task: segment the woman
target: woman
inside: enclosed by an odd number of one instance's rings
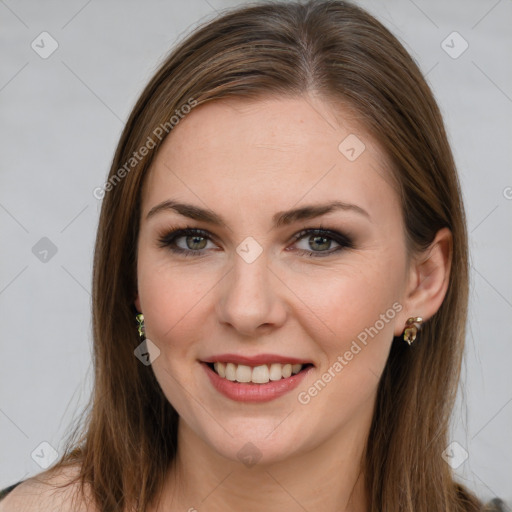
[[[0,510],[72,510],[103,511],[219,510],[472,511],[483,509],[473,493],[455,481],[449,463],[448,424],[456,391],[463,348],[468,295],[468,256],[464,211],[455,167],[438,107],[416,64],[388,30],[363,10],[343,1],[301,3],[291,2],[240,8],[200,27],[171,53],[139,98],[123,132],[107,182],[95,192],[103,201],[94,259],[93,290],[95,388],[85,426],[69,443],[68,451],[53,468],[17,486],[0,505]]]

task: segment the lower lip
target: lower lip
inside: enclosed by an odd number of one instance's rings
[[[228,398],[236,401],[245,402],[267,402],[277,398],[289,392],[298,386],[299,384],[314,367],[312,366],[298,373],[287,378],[283,378],[278,381],[270,381],[264,384],[244,383],[240,383],[226,379],[221,377],[205,363],[201,363],[215,389]]]

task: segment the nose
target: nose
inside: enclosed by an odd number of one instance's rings
[[[234,259],[233,268],[227,274],[218,290],[219,294],[216,309],[219,320],[222,324],[230,327],[246,337],[256,338],[273,330],[284,324],[287,314],[286,302],[284,295],[286,288],[268,264],[268,259],[264,251],[256,260],[249,263],[237,254]]]

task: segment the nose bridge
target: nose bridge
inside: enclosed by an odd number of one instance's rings
[[[246,240],[237,247],[237,252],[234,256],[232,270],[227,275],[218,301],[217,310],[220,322],[230,324],[239,331],[250,334],[263,325],[267,326],[280,324],[284,318],[284,307],[275,289],[276,283],[272,276],[272,272],[269,265],[268,251],[264,251],[260,245],[256,246],[253,240]]]

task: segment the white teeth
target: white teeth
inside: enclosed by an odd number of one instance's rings
[[[226,368],[223,362],[215,362],[214,364],[214,368],[215,370],[219,375],[220,376],[224,378],[226,377]]]
[[[249,382],[261,384],[267,383],[270,381],[277,381],[283,378],[287,378],[300,372],[303,367],[302,364],[288,364],[273,363],[269,365],[260,365],[255,367],[251,367],[246,365],[238,365],[230,363],[215,362],[213,365],[216,372],[219,376],[228,380],[244,383],[249,383]]]
[[[296,364],[292,365],[292,373],[293,375],[297,373],[301,370],[302,366],[301,364]]]
[[[251,367],[243,365],[238,365],[236,371],[236,380],[239,382],[249,382],[251,381],[252,373]]]
[[[254,367],[252,370],[252,382],[257,383],[265,383],[269,382],[269,370],[267,365],[262,365],[260,366]]]
[[[280,380],[282,377],[282,365],[278,363],[274,363],[270,365],[270,369],[269,376],[270,380],[275,381]]]
[[[227,363],[226,365],[225,374],[225,378],[231,381],[235,381],[236,379],[236,367],[237,366],[232,363]]]

